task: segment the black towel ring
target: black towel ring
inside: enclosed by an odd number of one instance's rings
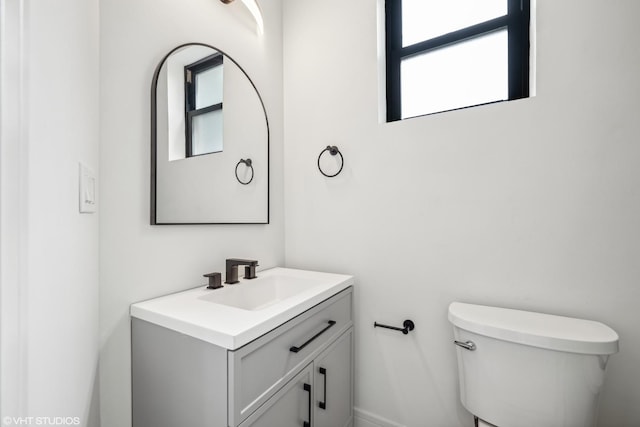
[[[236,165],[235,170],[235,174],[236,178],[240,184],[245,185],[247,185],[252,182],[252,181],[254,177],[254,169],[252,165],[252,160],[248,158],[246,160],[244,159],[240,159],[240,160]],[[245,164],[246,166],[247,167],[251,169],[251,177],[248,181],[244,182],[239,178],[238,173],[238,168],[240,164]]]
[[[322,150],[318,157],[318,161],[317,162],[319,171],[325,176],[330,178],[336,176],[341,173],[344,165],[344,159],[342,154],[337,146],[328,146],[323,150]],[[340,167],[338,171],[334,174],[328,174],[323,171],[320,165],[321,158],[323,154],[328,151],[332,156],[339,155],[340,157]]]

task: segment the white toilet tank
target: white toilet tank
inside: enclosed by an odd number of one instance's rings
[[[467,410],[480,419],[500,427],[593,427],[596,423],[599,396],[602,388],[608,357],[618,351],[618,335],[610,327],[598,322],[517,310],[453,302],[449,307],[448,318],[453,325],[457,352],[461,402]]]

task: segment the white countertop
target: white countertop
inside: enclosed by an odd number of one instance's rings
[[[232,350],[239,348],[350,286],[355,282],[353,276],[283,268],[275,268],[257,272],[258,278],[250,280],[240,278],[240,283],[214,290],[208,289],[204,286],[173,294],[137,303],[131,305],[130,312],[131,316],[193,337]],[[267,302],[261,305],[250,301],[255,294],[257,300]],[[242,276],[242,267],[238,275]]]

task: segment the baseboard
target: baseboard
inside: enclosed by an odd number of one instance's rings
[[[406,427],[402,425],[381,417],[377,415],[359,408],[354,408],[354,427]]]

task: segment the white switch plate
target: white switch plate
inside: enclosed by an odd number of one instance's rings
[[[97,200],[96,196],[97,184],[95,174],[86,166],[80,162],[79,165],[79,209],[80,213],[92,213],[96,211],[96,206]]]

